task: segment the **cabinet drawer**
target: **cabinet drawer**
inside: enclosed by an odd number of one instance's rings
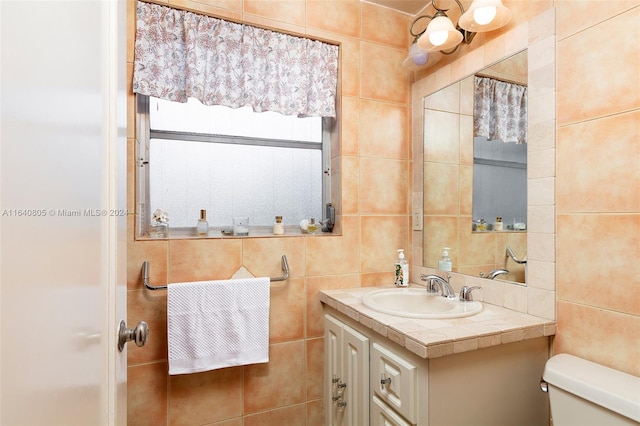
[[[373,343],[371,354],[371,377],[370,382],[375,394],[377,395],[393,409],[399,413],[404,417],[412,424],[417,424],[417,367],[398,355],[377,343]],[[387,384],[380,383],[383,377],[391,379]]]
[[[411,424],[406,421],[385,404],[384,402],[374,395],[372,399],[371,410],[371,426],[411,426]]]

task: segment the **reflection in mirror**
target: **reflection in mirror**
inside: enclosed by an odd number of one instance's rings
[[[527,187],[526,116],[527,54],[525,50],[424,98],[424,218],[423,265],[436,268],[444,247],[450,247],[449,256],[453,261],[452,271],[477,276],[482,276],[521,283],[525,283]],[[511,135],[496,137],[493,133],[495,117],[488,121],[490,125],[483,124],[477,112],[484,109],[477,98],[477,87],[486,77],[493,86],[497,83],[511,91],[508,97],[516,99],[524,121],[511,112]],[[493,106],[488,110],[507,110],[503,102]],[[519,131],[513,122],[518,122],[523,131]]]

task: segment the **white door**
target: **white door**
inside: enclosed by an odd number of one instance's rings
[[[126,211],[126,107],[125,74],[126,5],[124,1],[95,0],[81,1],[24,1],[0,0],[0,177],[0,334],[0,423],[4,425],[126,425],[126,352],[117,352],[117,327],[120,319],[126,319]]]

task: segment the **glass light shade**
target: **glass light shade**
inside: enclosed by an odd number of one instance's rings
[[[423,50],[418,47],[416,43],[412,43],[409,53],[409,55],[413,61],[415,65],[420,66],[424,65],[427,63],[429,56],[429,52]]]
[[[429,52],[437,50],[448,50],[457,46],[463,40],[463,35],[454,26],[450,19],[446,16],[440,15],[431,20],[424,33],[418,40],[418,47]]]
[[[495,17],[497,12],[496,8],[492,6],[487,7],[481,7],[474,10],[473,17],[475,22],[480,25],[486,25],[490,23]]]
[[[503,5],[501,0],[473,0],[472,4],[466,12],[459,19],[458,25],[465,30],[472,32],[484,32],[497,29],[507,24],[512,16],[510,10]],[[488,23],[486,21],[495,9],[495,16]]]
[[[414,42],[409,50],[409,54],[402,64],[403,69],[407,71],[418,71],[416,70],[427,68],[439,62],[443,55],[438,52],[428,52],[418,47],[416,42]]]

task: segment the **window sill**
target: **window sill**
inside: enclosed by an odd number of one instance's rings
[[[239,236],[223,234],[221,230],[229,228],[214,227],[210,227],[208,235],[204,236],[200,236],[196,235],[195,228],[169,228],[168,237],[151,237],[144,235],[135,237],[137,241],[175,240],[198,239],[236,239],[259,238],[308,237],[336,236],[341,234],[337,232],[319,232],[315,234],[311,234],[303,233],[299,227],[295,226],[289,226],[285,228],[285,234],[281,235],[274,235],[271,227],[251,227],[248,236]]]

